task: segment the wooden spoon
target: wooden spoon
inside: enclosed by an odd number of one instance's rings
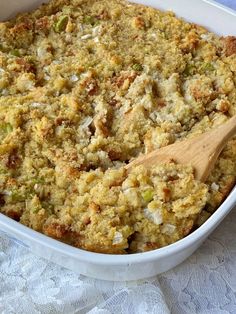
[[[143,165],[149,167],[159,163],[166,163],[173,161],[183,164],[191,164],[195,170],[195,178],[203,182],[206,180],[215,164],[221,152],[227,143],[236,133],[236,116],[235,116],[219,127],[210,131],[190,139],[184,140],[153,151],[153,152],[140,156],[129,163],[126,167],[128,173],[134,166]]]

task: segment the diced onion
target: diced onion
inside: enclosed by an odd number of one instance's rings
[[[169,235],[174,234],[172,233],[176,230],[176,226],[175,226],[171,224],[164,224],[162,228],[162,232],[165,234]]]
[[[161,210],[158,210],[158,209],[154,212],[149,212],[151,211],[147,208],[145,208],[144,211],[145,216],[156,224],[159,225],[163,222],[163,219]]]
[[[41,103],[33,102],[33,104],[32,102],[30,106],[34,108],[37,108],[42,106],[45,104]]]
[[[79,78],[76,74],[74,74],[70,77],[71,81],[76,82],[80,79]]]
[[[81,36],[81,39],[84,40],[92,38],[92,34],[88,34]]]
[[[116,244],[120,244],[123,240],[123,236],[121,232],[115,232],[112,244],[115,245]]]
[[[214,182],[211,184],[211,189],[215,191],[218,191],[219,189],[219,185]]]
[[[86,128],[92,123],[93,119],[93,118],[89,116],[87,117],[86,117],[81,125],[82,128]]]

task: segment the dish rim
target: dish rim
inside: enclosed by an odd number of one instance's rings
[[[220,3],[214,0],[202,0],[202,1],[214,6],[221,9],[222,10],[235,16],[236,18],[236,12],[235,10]]]
[[[6,233],[10,232],[15,235],[18,235],[30,241],[36,241],[39,245],[44,246],[60,253],[68,257],[72,257],[81,261],[79,262],[108,266],[119,265],[117,266],[126,265],[138,264],[146,262],[150,262],[159,258],[163,258],[179,252],[185,249],[201,239],[202,239],[218,226],[218,225],[225,217],[236,205],[236,186],[234,186],[231,192],[221,205],[217,209],[207,220],[206,222],[184,238],[177,241],[167,246],[146,252],[121,255],[117,254],[108,254],[92,252],[77,248],[49,237],[26,226],[0,213],[0,231],[2,225]],[[213,0],[201,0],[226,12],[232,15],[236,18],[236,11],[221,4]]]

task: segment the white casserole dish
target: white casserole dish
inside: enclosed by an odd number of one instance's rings
[[[168,270],[176,266],[190,256],[219,224],[224,218],[236,205],[236,187],[224,202],[212,216],[199,228],[185,238],[173,244],[163,248],[144,253],[139,253],[131,255],[110,255],[94,253],[78,249],[50,238],[44,235],[34,231],[5,216],[0,213],[0,229],[15,241],[20,243],[27,247],[33,252],[38,255],[81,274],[101,279],[118,281],[133,280],[149,277]],[[203,25],[209,29],[221,35],[236,35],[236,12],[226,8],[212,1],[206,0],[145,0],[136,0],[133,2],[143,3],[157,8],[166,9],[171,9],[178,15],[190,21]],[[6,19],[18,12],[31,9],[44,1],[36,0],[23,0],[19,2],[15,0],[1,0],[0,20]],[[14,4],[9,6],[9,1]]]

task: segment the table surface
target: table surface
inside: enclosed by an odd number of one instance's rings
[[[186,261],[174,269],[158,276],[145,280],[121,283],[107,282],[93,279],[78,275],[34,255],[25,248],[20,246],[0,233],[0,313],[7,314],[36,314],[43,313],[47,314],[60,313],[121,314],[125,313],[130,314],[166,314],[170,313],[175,314],[219,314],[236,313],[236,230],[235,226],[236,218],[236,210],[232,212],[202,246]],[[221,3],[236,9],[236,0],[217,0]]]

